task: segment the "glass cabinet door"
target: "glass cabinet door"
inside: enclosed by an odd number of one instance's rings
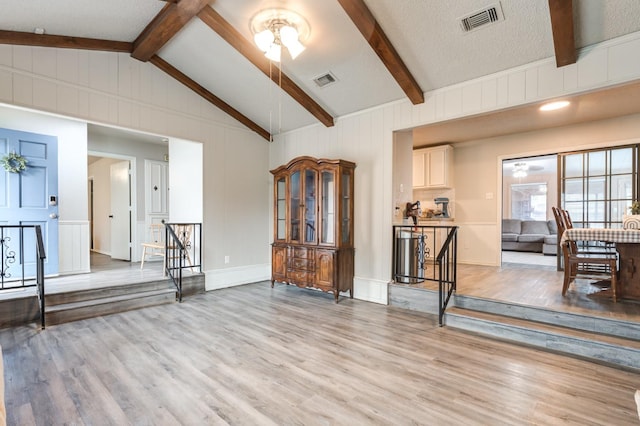
[[[291,241],[300,241],[300,204],[301,206],[300,193],[301,186],[300,177],[300,172],[296,171],[291,174],[290,179],[290,205],[289,209],[290,213],[290,232],[289,236]]]
[[[286,182],[284,177],[282,177],[277,180],[276,185],[276,238],[279,240],[284,240],[286,236]]]
[[[349,244],[351,240],[351,211],[350,207],[352,194],[351,193],[351,174],[348,172],[343,172],[341,179],[341,244]]]
[[[314,170],[306,170],[305,173],[304,192],[305,196],[304,205],[304,221],[305,225],[304,232],[304,243],[312,243],[316,241],[316,182],[317,172]]]
[[[321,176],[321,225],[320,242],[324,244],[335,244],[335,182],[334,173],[330,171],[322,171]]]

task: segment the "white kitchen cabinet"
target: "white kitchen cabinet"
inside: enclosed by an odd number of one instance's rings
[[[418,149],[413,151],[413,188],[451,188],[453,185],[452,172],[453,174],[453,147],[449,145],[436,146],[438,147]]]

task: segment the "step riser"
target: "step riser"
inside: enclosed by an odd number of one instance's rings
[[[542,308],[531,307],[503,302],[458,295],[454,295],[449,305],[461,308],[539,322],[547,324],[630,339],[638,340],[640,335],[640,323],[618,320],[610,318],[590,316],[549,310]],[[389,293],[389,305],[436,315],[438,314],[438,292],[409,286],[390,286]]]
[[[141,283],[119,286],[101,288],[90,290],[83,290],[61,293],[47,294],[45,299],[47,307],[62,304],[86,301],[102,298],[113,297],[129,294],[133,292],[141,292],[158,290],[169,287],[171,285],[169,280],[161,280],[145,283]]]
[[[577,338],[568,336],[528,329],[503,323],[490,321],[453,314],[446,314],[446,326],[460,329],[498,339],[518,342],[543,349],[617,366],[635,370],[639,370],[638,361],[640,357],[640,350]]]
[[[619,320],[608,318],[582,315],[512,304],[484,299],[456,295],[454,305],[459,308],[501,315],[509,317],[529,320],[547,324],[613,336],[636,340],[640,339],[640,323]]]
[[[174,303],[176,299],[175,293],[168,292],[163,294],[141,297],[95,305],[54,312],[48,312],[45,314],[46,324],[51,325],[60,324],[73,321],[122,312],[149,307],[161,304]]]

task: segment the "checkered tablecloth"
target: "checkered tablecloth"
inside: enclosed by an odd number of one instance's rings
[[[564,244],[566,240],[577,241],[598,241],[618,243],[640,243],[640,230],[632,229],[619,229],[583,228],[573,228],[565,231],[562,236],[561,240],[561,244]]]

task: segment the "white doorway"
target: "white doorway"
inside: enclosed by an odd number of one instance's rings
[[[111,232],[111,259],[131,261],[131,224],[132,220],[131,213],[131,206],[130,161],[123,160],[110,165],[110,198],[111,212],[110,216]]]
[[[132,261],[132,248],[136,239],[135,228],[132,224],[136,209],[135,200],[135,157],[90,151],[88,161],[89,180],[91,185],[90,207],[91,251],[109,256],[113,259],[128,261]]]

